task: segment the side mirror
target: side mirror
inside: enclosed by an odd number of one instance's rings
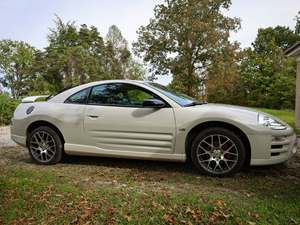
[[[145,99],[143,102],[143,107],[150,108],[161,108],[165,107],[166,104],[162,101],[158,99]]]

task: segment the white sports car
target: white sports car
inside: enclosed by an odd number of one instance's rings
[[[268,165],[286,162],[296,151],[296,137],[292,128],[282,121],[269,115],[248,108],[218,104],[202,104],[187,96],[173,91],[161,85],[155,83],[142,81],[116,80],[89,83],[67,90],[43,102],[34,102],[41,96],[36,96],[25,98],[15,111],[12,121],[11,131],[12,139],[17,143],[27,147],[32,158],[39,164],[53,164],[60,161],[64,152],[71,155],[81,155],[117,157],[156,160],[185,161],[189,159],[203,173],[214,176],[222,176],[234,174],[240,170],[246,165]]]

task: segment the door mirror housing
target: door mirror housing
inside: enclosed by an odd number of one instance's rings
[[[162,108],[166,106],[166,104],[162,101],[158,99],[145,99],[143,102],[143,107],[150,108]]]

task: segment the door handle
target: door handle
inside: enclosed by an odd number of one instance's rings
[[[93,118],[98,118],[100,116],[94,115],[88,115],[88,117]]]

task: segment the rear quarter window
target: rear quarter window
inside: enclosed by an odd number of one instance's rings
[[[88,97],[90,89],[91,88],[87,88],[87,89],[82,90],[70,96],[65,102],[65,103],[74,104],[86,104],[87,102]]]

